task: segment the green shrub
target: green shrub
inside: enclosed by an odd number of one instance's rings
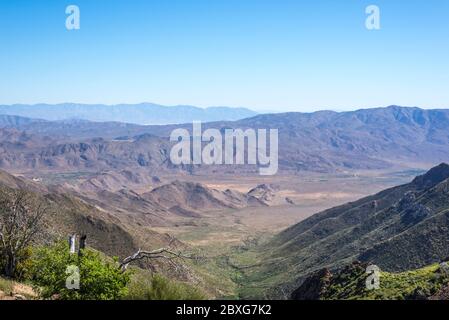
[[[26,247],[17,253],[16,260],[16,266],[14,272],[14,274],[10,277],[20,281],[22,281],[27,279],[31,262],[31,257],[32,251],[31,247]],[[4,275],[4,271],[3,273],[5,267],[6,261],[3,256],[4,255],[0,255],[0,273]]]
[[[130,279],[129,272],[123,273],[119,270],[117,262],[110,262],[100,256],[100,254],[90,249],[85,249],[80,257],[75,254],[70,254],[66,243],[62,242],[50,247],[38,247],[33,254],[31,272],[31,280],[40,292],[43,298],[49,298],[54,295],[58,295],[59,299],[76,300],[104,300],[119,299],[126,295],[127,289],[127,285]],[[78,290],[74,289],[67,289],[66,282],[71,273],[66,269],[70,266],[75,266],[79,268],[79,273],[80,285]]]
[[[128,293],[125,299],[132,300],[202,300],[206,298],[204,294],[198,289],[192,286],[179,282],[167,279],[167,278],[157,274],[152,276],[140,274],[133,277],[128,287]]]
[[[33,262],[31,258],[32,256],[33,251],[31,247],[26,247],[26,248],[20,251],[18,255],[16,268],[15,273],[15,278],[19,281],[24,281],[29,280],[29,279],[31,275],[31,270]]]
[[[10,294],[8,293],[12,292],[14,284],[13,283],[11,280],[7,280],[7,279],[0,278],[0,291],[2,291],[7,294]]]

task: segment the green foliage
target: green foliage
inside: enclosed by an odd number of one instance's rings
[[[32,272],[31,280],[40,291],[43,298],[49,298],[56,294],[62,299],[75,300],[102,300],[119,299],[126,295],[127,289],[127,285],[130,279],[129,273],[123,273],[119,270],[117,262],[111,262],[100,256],[100,254],[90,249],[85,249],[80,257],[75,254],[70,254],[66,243],[62,242],[49,247],[40,247],[33,253]],[[80,282],[80,290],[70,289],[66,287],[67,278],[72,274],[66,269],[70,266],[75,266],[79,268]]]
[[[31,275],[31,271],[33,262],[31,258],[32,257],[32,253],[33,251],[31,247],[26,247],[26,248],[20,251],[17,258],[17,263],[15,273],[15,279],[19,281],[23,281],[28,280]]]
[[[18,252],[16,256],[16,264],[15,268],[14,273],[11,278],[13,278],[19,281],[22,281],[27,279],[29,275],[29,270],[31,266],[31,261],[32,247],[26,247]],[[3,275],[4,272],[6,261],[5,257],[2,255],[0,255],[0,271]]]
[[[449,283],[449,276],[441,272],[438,264],[434,264],[420,269],[398,273],[381,272],[380,277],[380,288],[375,290],[367,290],[365,286],[366,275],[363,270],[354,270],[350,273],[342,273],[335,275],[327,292],[323,297],[323,299],[337,300],[344,299],[371,300],[404,300],[425,299],[436,293],[445,285]]]
[[[204,294],[198,289],[192,286],[183,283],[170,280],[158,274],[152,275],[136,274],[132,279],[129,285],[128,295],[124,299],[133,300],[202,300],[206,298]]]
[[[447,275],[440,273],[440,269],[438,264],[434,264],[420,269],[398,273],[392,273],[382,272],[381,277],[381,292],[373,292],[370,294],[370,298],[378,299],[384,297],[388,299],[419,299],[422,297],[427,297],[434,294],[441,289],[441,287],[449,282],[449,279]]]
[[[10,280],[5,279],[1,278],[0,279],[0,291],[4,291],[2,292],[9,294],[13,289],[13,282]]]

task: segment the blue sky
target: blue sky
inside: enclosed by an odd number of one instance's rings
[[[318,0],[310,1],[288,0],[130,0],[0,0],[0,104],[77,102],[106,104],[151,102],[169,105],[186,104],[202,106],[242,106],[258,110],[288,111],[309,111],[321,109],[346,110],[395,104],[431,108],[449,108],[449,0]],[[71,4],[79,5],[81,13],[81,29],[76,31],[65,30],[65,7]],[[371,4],[379,5],[381,12],[381,30],[369,31],[365,28],[365,8]]]

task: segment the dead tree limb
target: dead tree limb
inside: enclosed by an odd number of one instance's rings
[[[15,273],[20,254],[35,238],[42,230],[44,217],[48,211],[47,205],[30,193],[22,190],[3,190],[0,194],[0,255],[4,261],[4,272],[7,277],[13,277]]]
[[[201,257],[195,256],[182,254],[181,252],[176,252],[168,248],[160,248],[150,251],[144,251],[140,249],[137,252],[130,256],[125,258],[121,263],[119,268],[124,272],[127,268],[130,263],[144,259],[162,259],[166,260],[172,264],[174,259],[198,259]]]

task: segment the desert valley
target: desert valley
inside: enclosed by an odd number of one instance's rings
[[[46,228],[37,241],[43,243],[66,238],[71,234],[86,235],[88,245],[108,256],[127,257],[140,249],[151,250],[168,246],[200,258],[188,259],[139,261],[134,267],[155,272],[199,288],[207,298],[268,298],[283,299],[316,297],[303,287],[311,282],[310,277],[324,268],[336,272],[356,261],[378,264],[385,272],[404,272],[438,263],[449,257],[448,216],[449,200],[448,196],[449,166],[441,163],[449,162],[449,111],[390,106],[392,107],[343,112],[287,113],[252,115],[243,114],[202,119],[204,129],[215,128],[221,131],[230,128],[279,129],[279,172],[272,176],[259,175],[257,165],[178,165],[171,163],[169,155],[174,142],[169,140],[170,132],[177,128],[191,129],[190,114],[169,124],[146,125],[118,122],[103,114],[100,122],[83,119],[46,119],[6,114],[0,116],[0,182],[2,190],[19,189],[34,195],[53,209],[46,218]],[[33,110],[37,115],[40,107],[25,108],[19,110]],[[422,253],[423,238],[427,245],[426,254]],[[327,292],[334,292],[330,284]]]

